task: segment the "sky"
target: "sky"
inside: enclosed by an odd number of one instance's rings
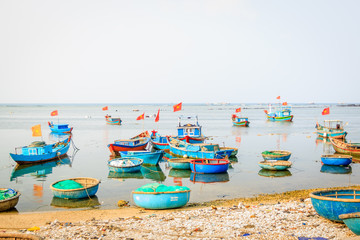
[[[0,103],[213,103],[262,103],[275,102],[277,96],[289,103],[326,103],[360,103],[359,87],[360,83],[360,1],[356,0],[250,0],[75,0],[51,1],[47,0],[0,0]]]

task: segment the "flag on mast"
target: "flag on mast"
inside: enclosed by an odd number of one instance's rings
[[[180,111],[182,107],[182,102],[179,103],[173,106],[173,112]]]
[[[159,120],[159,115],[160,109],[158,109],[158,112],[155,119],[155,122],[158,122]]]

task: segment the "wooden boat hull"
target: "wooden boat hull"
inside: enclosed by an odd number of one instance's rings
[[[355,234],[358,235],[360,235],[360,212],[353,212],[355,213],[343,214],[342,214],[339,216],[350,230]]]
[[[356,157],[360,157],[360,145],[359,143],[353,144],[355,143],[349,144],[351,143],[346,143],[343,141],[336,139],[330,138],[330,141],[334,149],[337,153],[346,154]]]
[[[352,173],[352,169],[351,166],[343,166],[325,165],[325,164],[321,166],[320,172],[324,173],[335,174],[348,174]]]
[[[281,161],[285,161],[289,160],[290,156],[291,158],[291,153],[290,151],[280,150],[278,151],[268,151],[270,152],[274,152],[281,153],[277,155],[267,154],[262,153],[262,155],[263,159],[267,161],[272,160]]]
[[[191,182],[202,183],[214,183],[223,182],[227,182],[231,179],[229,179],[229,174],[226,172],[220,173],[216,173],[210,174],[212,173],[207,174],[197,173],[191,172],[190,179]]]
[[[190,164],[190,168],[192,172],[201,173],[222,173],[227,172],[228,169],[230,164],[229,160],[225,159],[194,159],[196,160],[191,160]]]
[[[293,115],[282,117],[275,117],[267,115],[267,120],[277,122],[279,122],[277,121],[281,122],[285,121],[290,122],[293,120]]]
[[[193,159],[181,158],[176,158],[172,159],[168,159],[168,161],[169,165],[173,168],[171,169],[180,169],[185,170],[190,169],[190,161]]]
[[[134,203],[139,207],[141,207],[147,209],[167,209],[178,208],[182,207],[186,205],[190,198],[190,190],[186,190],[184,191],[174,192],[152,193],[136,192],[132,192]]]
[[[92,178],[72,178],[67,180],[73,180],[86,185],[84,188],[76,189],[58,189],[53,187],[53,185],[60,181],[58,181],[52,184],[50,187],[55,198],[56,197],[66,199],[78,199],[90,197],[94,196],[97,193],[100,182],[98,179]]]
[[[13,208],[17,205],[20,195],[21,195],[19,191],[15,190],[17,193],[16,195],[8,199],[2,200],[0,200],[0,212],[9,210]],[[0,188],[0,190],[5,190],[4,188]]]
[[[250,123],[249,121],[234,121],[233,119],[232,124],[233,122],[233,126],[246,127],[248,127]]]
[[[322,163],[328,165],[341,166],[345,166],[349,165],[352,161],[352,156],[348,155],[332,154],[334,155],[322,155],[321,158]]]
[[[121,125],[122,121],[121,118],[114,118],[109,117],[105,118],[107,124],[112,125]]]
[[[341,190],[326,190],[314,192],[310,194],[311,201],[314,208],[319,215],[330,220],[340,222],[344,221],[338,215],[352,213],[360,211],[360,190],[352,189],[343,189]]]
[[[132,157],[141,159],[145,165],[158,165],[160,161],[163,157],[164,155],[164,151],[160,150],[159,150],[155,152],[145,151],[135,151],[121,152],[121,156],[130,158]]]
[[[291,167],[292,163],[289,161],[277,161],[273,162],[261,161],[263,162],[259,162],[259,166],[263,169],[271,170],[276,171],[281,171],[286,170]]]
[[[141,165],[143,164],[143,160],[134,158],[115,158],[108,162],[108,167],[109,171],[113,172],[122,173],[128,173],[139,172],[141,169]],[[112,161],[113,162],[118,160],[128,160],[130,161],[135,165],[131,166],[122,166],[120,167],[111,165]]]
[[[55,151],[49,152],[51,153],[46,153],[38,155],[30,155],[16,154],[10,153],[10,155],[14,161],[18,163],[19,164],[31,164],[45,162],[57,159],[59,159],[66,156],[66,154],[70,146],[70,138],[69,138],[62,142],[65,144],[65,145]]]

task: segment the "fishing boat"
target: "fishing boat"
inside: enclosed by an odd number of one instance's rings
[[[235,115],[237,114],[232,114],[232,119],[231,117],[233,125],[233,126],[248,127],[250,123],[247,117],[242,117]]]
[[[184,169],[182,170],[190,169],[190,161],[193,159],[183,158],[172,158],[168,159],[168,161],[169,165],[173,168],[171,169]]]
[[[225,157],[230,157],[231,153],[231,151],[227,150],[220,150],[220,148],[218,144],[192,144],[169,137],[169,139],[170,153],[176,156],[178,156],[184,158],[201,158],[212,159],[216,158],[221,159]]]
[[[190,189],[186,187],[178,186],[167,186],[156,183],[148,184],[141,187],[132,192],[133,199],[135,204],[139,207],[147,209],[169,209],[183,207],[189,201],[190,197]]]
[[[164,151],[160,150],[154,152],[148,151],[128,151],[120,152],[121,156],[123,157],[132,158],[132,157],[140,159],[143,161],[143,164],[150,165],[158,165],[160,160],[161,160],[164,155]]]
[[[263,169],[279,171],[285,170],[291,167],[292,163],[289,161],[262,161],[258,163],[261,168]]]
[[[352,161],[352,156],[350,155],[334,154],[330,154],[332,155],[322,155],[321,158],[322,163],[328,165],[342,166],[346,166],[350,164]]]
[[[314,208],[319,215],[330,220],[340,222],[344,221],[338,215],[352,213],[360,211],[360,190],[354,189],[341,189],[339,190],[327,190],[317,191],[310,194],[311,201]]]
[[[116,158],[109,161],[108,164],[109,171],[116,172],[121,172],[119,173],[125,172],[130,173],[135,172],[139,172],[141,168],[141,164],[143,163],[143,160],[139,158],[132,158],[123,157],[119,158]]]
[[[220,150],[226,151],[230,152],[230,156],[228,157],[236,157],[236,156],[238,152],[238,148],[226,147],[220,147]]]
[[[98,190],[99,184],[100,184],[100,180],[94,178],[84,177],[79,177],[77,178],[73,178],[61,180],[51,184],[50,189],[51,189],[54,196],[59,198],[70,199],[79,199],[94,196]]]
[[[177,139],[188,142],[189,143],[203,143],[205,139],[205,138],[202,134],[202,127],[199,125],[197,116],[189,116],[185,117],[183,116],[179,116],[178,120],[177,135]],[[183,119],[192,120],[196,120],[191,123],[182,124],[181,122]]]
[[[325,165],[322,165],[320,171],[321,173],[336,174],[350,174],[352,173],[352,169],[350,165],[346,166],[341,166],[327,165],[323,164]]]
[[[344,214],[339,215],[339,217],[354,234],[359,235],[360,235],[360,212],[356,212],[352,213]]]
[[[51,132],[55,133],[59,133],[66,134],[71,133],[73,129],[73,127],[71,127],[70,129],[69,124],[55,124],[52,122],[48,122],[48,125],[51,131]]]
[[[106,115],[105,118],[107,124],[112,125],[121,125],[122,122],[121,118],[114,118],[110,116],[112,115]]]
[[[278,161],[285,161],[289,160],[290,156],[291,156],[291,152],[290,151],[282,150],[274,150],[272,151],[266,151],[262,152],[262,156],[264,160],[269,161],[269,160]]]
[[[151,133],[150,138],[150,142],[151,140],[152,146],[156,149],[161,150],[165,150],[169,149],[168,138],[167,140],[168,136],[164,136],[160,135],[157,131],[153,130]]]
[[[195,159],[190,161],[190,168],[192,172],[201,173],[220,173],[227,172],[228,169],[230,164],[230,161],[226,159]]]
[[[270,106],[269,104],[269,111],[265,110],[264,111],[266,115],[268,121],[278,121],[282,122],[285,121],[289,122],[293,120],[293,115],[291,114],[292,110],[292,107],[290,106],[283,106],[272,108],[271,104]]]
[[[210,183],[229,182],[230,180],[228,172],[218,173],[209,173],[205,174],[199,173],[191,172],[190,179],[191,182],[196,183],[203,183],[207,184]]]
[[[149,134],[148,131],[147,131],[140,133],[140,134],[129,139],[117,140],[114,141],[114,143],[108,145],[108,147],[112,155],[118,156],[120,151],[133,151],[144,150],[147,146],[150,140]]]
[[[322,125],[320,125],[317,121],[315,128],[316,128],[316,132],[319,137],[326,138],[338,138],[343,139],[346,137],[347,133],[344,129],[343,126],[343,122],[339,120],[324,120],[324,124]]]
[[[13,189],[7,188],[0,188],[0,195],[2,200],[0,200],[0,212],[9,210],[13,208],[17,205],[20,195],[21,195],[19,191]]]
[[[66,139],[53,144],[47,144],[42,141],[38,141],[34,142],[27,146],[23,147],[19,147],[15,148],[15,153],[9,153],[13,160],[19,164],[30,164],[44,162],[56,159],[59,159],[65,156],[70,146],[71,136]],[[20,151],[18,154],[18,150]]]
[[[342,140],[331,138],[330,137],[330,141],[334,149],[337,153],[346,154],[356,157],[360,157],[360,143],[352,143],[350,142],[348,143]]]

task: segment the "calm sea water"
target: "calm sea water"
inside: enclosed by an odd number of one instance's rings
[[[360,143],[360,107],[342,107],[332,106],[330,115],[322,117],[321,112],[324,106],[316,105],[300,105],[293,108],[294,119],[292,123],[276,123],[266,121],[263,110],[266,106],[251,105],[243,106],[242,115],[250,118],[250,128],[233,127],[230,118],[238,106],[196,105],[183,105],[183,111],[172,113],[172,105],[109,105],[108,113],[115,117],[121,117],[124,125],[118,126],[106,125],[101,105],[1,105],[0,110],[0,136],[1,140],[0,153],[0,186],[14,188],[20,191],[22,195],[16,209],[20,212],[64,210],[68,207],[78,207],[87,208],[97,205],[103,209],[116,208],[117,201],[121,199],[132,202],[131,191],[147,183],[160,182],[166,185],[183,185],[192,189],[190,202],[200,202],[224,198],[247,197],[259,194],[282,192],[291,190],[354,185],[360,183],[360,165],[355,163],[348,168],[334,168],[321,166],[320,154],[333,152],[331,145],[318,139],[314,133],[316,120],[321,122],[325,119],[339,119],[348,123],[345,127],[348,132],[347,140]],[[208,142],[218,143],[222,146],[239,148],[239,154],[232,161],[231,167],[226,174],[214,175],[193,175],[188,171],[171,170],[165,160],[158,167],[144,168],[141,173],[130,177],[111,174],[108,170],[107,163],[110,153],[106,145],[117,139],[129,138],[143,131],[156,129],[160,134],[175,134],[179,115],[197,115],[205,136],[211,137]],[[62,123],[69,123],[73,128],[73,141],[79,151],[75,152],[73,148],[68,151],[69,158],[56,162],[19,168],[9,155],[17,147],[26,145],[42,138],[31,136],[31,125],[42,124],[43,141],[50,142],[58,141],[58,136],[51,134],[47,124],[49,120]],[[72,177],[93,177],[102,180],[98,192],[93,200],[73,201],[58,201],[53,198],[50,188],[52,182]],[[257,163],[262,160],[261,151],[277,149],[289,150],[293,153],[290,159],[293,163],[292,168],[271,176],[268,171],[261,170]],[[143,112],[150,117],[142,121],[134,120]],[[155,123],[153,115],[160,109],[160,122]],[[59,110],[59,117],[50,117],[50,111]]]

